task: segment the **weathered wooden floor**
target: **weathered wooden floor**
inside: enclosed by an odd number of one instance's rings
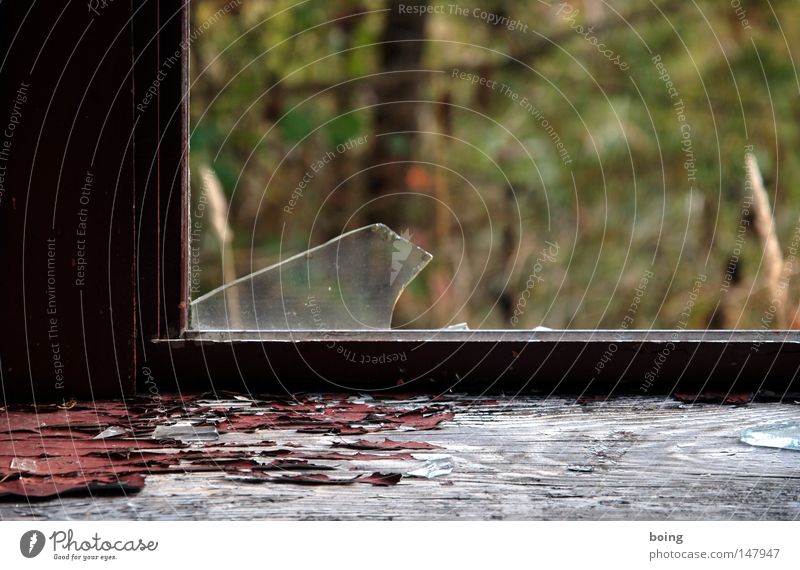
[[[126,496],[63,499],[36,503],[0,503],[0,519],[592,519],[678,519],[800,519],[800,452],[754,447],[738,442],[741,429],[773,420],[800,419],[800,406],[790,403],[756,403],[740,407],[709,404],[683,404],[671,398],[627,397],[579,406],[573,399],[525,396],[499,399],[497,404],[469,407],[460,396],[454,420],[434,430],[392,433],[392,440],[421,439],[444,447],[418,456],[451,457],[455,466],[452,474],[431,479],[405,478],[395,487],[252,484],[226,478],[222,473],[148,475],[144,491]],[[330,445],[326,435],[292,433],[292,440],[304,439],[304,445]],[[289,436],[273,429],[265,435],[279,442]]]

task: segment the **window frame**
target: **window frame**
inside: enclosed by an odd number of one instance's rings
[[[157,37],[157,49],[143,47],[141,54],[151,60],[150,74],[158,64],[159,54],[182,50],[181,69],[159,88],[158,108],[175,111],[160,114],[148,133],[157,132],[159,143],[153,150],[145,140],[139,147],[152,154],[159,171],[154,184],[150,172],[137,171],[137,192],[155,188],[138,206],[142,221],[137,235],[139,240],[148,239],[149,249],[138,251],[139,322],[137,347],[142,348],[137,373],[140,388],[157,377],[180,387],[197,385],[252,390],[344,387],[363,390],[406,389],[526,389],[580,393],[590,392],[669,393],[676,391],[758,392],[767,390],[779,396],[790,390],[800,368],[800,330],[561,330],[545,331],[489,330],[462,331],[408,330],[350,332],[323,331],[195,331],[187,328],[189,304],[189,123],[189,0],[179,6],[156,3],[144,19],[144,38]],[[392,361],[380,356],[403,354],[406,359]],[[353,362],[342,355],[359,355],[362,362]],[[158,277],[153,288],[153,271]]]
[[[72,398],[106,398],[179,389],[231,389],[257,392],[306,390],[536,390],[546,393],[670,393],[676,391],[755,392],[769,390],[779,398],[791,389],[800,367],[800,331],[580,330],[544,331],[498,330],[452,331],[430,330],[249,332],[245,331],[187,331],[189,288],[189,148],[188,1],[142,0],[136,3],[108,2],[92,14],[84,3],[71,3],[56,11],[43,3],[0,2],[0,37],[5,51],[0,83],[3,109],[13,108],[16,88],[22,83],[31,85],[13,147],[0,214],[0,263],[12,271],[0,283],[0,313],[5,317],[0,337],[0,405],[13,401],[67,401]],[[81,189],[90,163],[94,172],[85,285],[75,286],[75,227]],[[46,293],[51,259],[58,288],[58,343],[48,337],[52,323]],[[47,238],[55,232],[59,244],[51,256]],[[166,59],[174,62],[168,73],[159,74]]]

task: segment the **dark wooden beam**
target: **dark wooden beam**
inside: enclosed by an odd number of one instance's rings
[[[134,237],[133,162],[134,154],[131,2],[112,2],[91,11],[85,2],[55,3],[3,2],[0,6],[0,136],[2,188],[0,203],[0,314],[3,318],[0,345],[3,396],[5,400],[58,400],[76,397],[112,397],[134,388]]]
[[[800,339],[795,331],[626,331],[596,330],[510,331],[488,330],[474,331],[397,330],[336,332],[303,331],[219,332],[189,332],[184,339],[156,342],[150,350],[168,360],[172,366],[154,373],[161,389],[228,389],[261,392],[292,390],[334,390],[383,391],[514,390],[577,394],[670,394],[677,391],[754,392],[765,390],[780,394],[795,390],[795,379],[800,368]]]
[[[188,198],[188,2],[161,2],[157,0],[145,0],[139,4],[133,21],[135,64],[136,179],[137,227],[137,314],[139,325],[139,343],[140,365],[147,365],[147,340],[176,336],[186,327],[186,299],[187,276],[185,248],[187,235],[185,206]]]

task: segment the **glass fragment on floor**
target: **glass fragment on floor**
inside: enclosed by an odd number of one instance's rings
[[[796,450],[800,451],[800,422],[783,422],[764,425],[746,429],[742,432],[741,441],[750,445],[766,447]]]

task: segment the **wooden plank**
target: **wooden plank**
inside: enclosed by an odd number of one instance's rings
[[[395,487],[380,488],[364,485],[321,487],[268,484],[253,485],[229,480],[221,474],[149,475],[144,491],[127,497],[67,498],[53,502],[0,504],[1,519],[370,519],[652,519],[656,520],[729,519],[796,519],[800,514],[800,452],[752,447],[737,440],[742,429],[770,421],[800,418],[800,407],[790,403],[757,403],[740,407],[705,404],[686,405],[669,398],[618,398],[606,403],[575,404],[574,399],[529,396],[499,399],[497,404],[469,407],[465,396],[450,399],[456,410],[455,420],[436,430],[391,433],[392,440],[424,440],[446,448],[414,455],[419,458],[446,455],[452,458],[456,467],[451,475],[428,480],[405,478]],[[301,443],[304,448],[328,448],[335,436],[267,430],[254,434],[227,434],[241,443],[249,437]]]

